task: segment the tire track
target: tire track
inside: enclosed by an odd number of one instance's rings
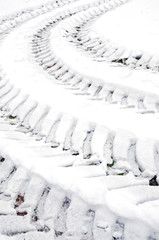
[[[0,124],[0,136],[3,140],[0,144],[0,152],[2,156],[0,163],[0,211],[0,233],[7,236],[11,239],[54,239],[77,239],[81,240],[123,239],[158,239],[158,229],[156,229],[158,202],[158,189],[150,183],[157,181],[158,167],[157,163],[158,155],[158,145],[156,141],[138,139],[133,135],[124,131],[115,132],[92,122],[84,122],[65,113],[56,113],[48,105],[40,103],[10,83],[3,73],[0,84],[0,102],[2,110]],[[45,47],[48,42],[49,35],[44,31],[53,26],[47,19],[42,28],[35,33],[32,45],[38,61],[44,59],[46,64],[50,63],[49,48]],[[60,65],[55,64],[49,67],[57,79],[64,76],[67,81],[71,74],[61,61]],[[34,173],[42,174],[51,167],[53,178],[50,183]],[[93,90],[96,97],[102,90],[99,86]],[[82,81],[79,76],[74,82],[77,88]],[[37,166],[33,173],[26,170],[31,166]],[[75,12],[67,11],[66,17],[78,12],[78,7]],[[84,90],[91,84],[87,82],[81,85]],[[56,19],[55,23],[64,17],[60,13]],[[155,214],[147,218],[150,209]],[[87,5],[81,8],[81,12],[91,6]],[[53,63],[57,61],[56,56],[52,59]],[[34,165],[34,161],[40,163]],[[132,227],[136,230],[132,233]],[[44,32],[44,37],[40,34]],[[149,209],[145,207],[149,204]],[[65,179],[61,180],[63,175]]]

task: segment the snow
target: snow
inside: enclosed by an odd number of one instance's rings
[[[149,0],[133,0],[123,6],[109,12],[107,12],[94,23],[92,29],[96,31],[98,35],[99,35],[114,42],[117,45],[123,46],[125,48],[136,51],[136,52],[143,51],[152,55],[158,55],[159,49],[158,43],[159,39],[159,34],[158,30],[159,20],[158,14],[159,10],[159,4],[158,0],[153,0],[153,2]],[[102,27],[104,23],[104,28]]]
[[[7,201],[9,202],[3,201],[5,200],[0,200],[0,213],[1,215],[5,215],[6,214],[7,215],[12,214],[10,215],[14,214],[13,215],[15,214],[15,209],[14,211],[12,204],[11,206],[11,202]]]
[[[23,185],[24,187],[24,185],[28,179],[27,172],[27,170],[23,167],[19,167],[15,174],[14,175],[11,179],[8,185],[5,190],[5,194],[8,195],[12,195],[10,196],[14,198],[20,190]]]
[[[121,109],[117,106],[108,105],[103,102],[91,101],[87,98],[80,95],[72,95],[68,90],[63,88],[63,86],[59,85],[54,81],[45,75],[36,67],[30,61],[30,57],[27,53],[28,49],[27,38],[25,33],[32,30],[31,29],[33,19],[29,24],[26,24],[26,31],[20,30],[25,27],[25,25],[11,33],[3,44],[0,58],[3,69],[7,71],[7,75],[15,85],[17,87],[23,90],[24,95],[29,93],[32,98],[29,97],[23,106],[23,111],[20,112],[20,119],[23,120],[26,115],[32,108],[36,106],[37,102],[48,105],[48,107],[52,107],[49,103],[53,103],[53,108],[55,112],[64,112],[74,117],[79,118],[85,121],[93,120],[93,122],[103,125],[115,131],[120,128],[133,133],[137,136],[142,138],[142,137],[158,139],[157,129],[159,128],[157,119],[150,115],[145,116],[137,114],[130,109]],[[92,61],[89,67],[89,59],[73,50],[73,54],[71,51],[71,55],[73,60],[70,64],[72,66],[74,62],[80,73],[85,69],[79,66],[88,66],[85,71],[91,71],[91,74],[101,75],[105,76],[105,71],[111,78],[107,81],[115,80],[119,82],[118,77],[114,76],[112,77],[116,71],[119,72],[119,77],[124,72],[129,70],[121,68],[122,69],[115,70],[108,66],[108,70],[103,64],[102,70],[97,68],[98,64],[94,64]],[[151,82],[157,82],[157,75],[150,73],[136,71],[131,77],[132,81],[128,81],[127,77],[123,78],[120,78],[120,82],[122,81],[127,84],[130,83],[136,86],[135,88],[145,88],[151,90],[149,82],[143,83],[144,80],[141,81],[143,74],[143,79],[147,79],[149,75],[156,80]],[[59,57],[59,51],[62,52],[62,57],[68,64],[68,58],[70,50],[67,46],[62,48],[56,48]],[[154,93],[157,94],[157,89],[156,86],[152,88]],[[22,59],[22,63],[16,60],[20,55]],[[80,55],[77,63],[74,57],[76,53],[76,58]],[[142,84],[141,87],[137,82],[139,78]],[[147,128],[148,127],[150,120],[152,128]],[[55,39],[53,39],[54,48],[55,50]],[[61,96],[63,96],[64,101],[61,101]],[[134,95],[138,95],[138,93],[134,91]],[[11,66],[8,70],[8,63]],[[12,48],[14,41],[14,51]],[[10,58],[5,58],[10,54]],[[10,84],[4,90],[9,88]],[[106,110],[107,114],[103,115]],[[63,52],[67,50],[67,54]],[[86,61],[82,61],[84,57]],[[40,22],[42,17],[39,17]],[[135,76],[139,74],[138,78]],[[16,38],[20,35],[20,38]],[[146,92],[142,94],[146,95]],[[147,131],[144,131],[146,127]],[[37,88],[37,83],[38,85],[38,91]],[[37,23],[37,18],[35,22]],[[95,73],[93,72],[95,68]]]
[[[30,8],[36,7],[43,4],[47,4],[45,3],[50,1],[42,0],[33,0],[35,1],[29,0],[13,0],[15,1],[8,0],[4,0],[6,1],[1,1],[0,4],[0,15],[2,19],[2,16],[13,14],[13,13],[21,11],[25,9]]]
[[[91,239],[93,234],[95,240],[100,240],[116,238],[128,240],[142,240],[147,239],[153,234],[158,234],[158,207],[159,189],[155,186],[149,186],[149,180],[159,173],[158,157],[158,115],[157,111],[158,95],[158,74],[151,71],[136,70],[114,65],[106,61],[100,62],[95,60],[87,52],[71,43],[64,33],[67,28],[71,36],[76,25],[85,21],[95,14],[100,14],[107,6],[107,2],[100,6],[94,6],[91,0],[86,1],[82,0],[66,7],[55,9],[50,5],[49,10],[52,12],[47,13],[44,8],[36,10],[32,13],[36,18],[31,20],[31,12],[23,16],[18,15],[18,22],[30,19],[6,35],[0,47],[0,62],[2,69],[2,79],[0,83],[0,104],[2,108],[0,124],[0,154],[6,159],[0,163],[0,188],[1,192],[0,201],[0,234],[9,235],[17,234],[19,239],[53,239],[58,234],[65,233],[58,239]],[[134,23],[137,36],[147,17],[158,19],[157,9],[149,8],[150,1],[135,0],[103,15],[96,23],[92,23],[84,30],[87,38],[91,33],[93,38],[91,44],[98,49],[98,45],[94,38],[96,34],[114,41],[111,33],[103,31],[103,23],[107,22],[111,27],[115,24],[121,26],[120,34],[113,28],[114,36],[124,48],[140,50],[140,41],[131,45],[134,35],[126,34],[127,40],[122,43],[122,39],[125,34],[123,27],[122,16],[126,17],[131,33]],[[59,20],[60,15],[64,17],[71,11],[76,14],[51,27],[49,32],[47,28],[42,40],[43,43],[39,49],[35,47],[32,41],[43,27],[43,31],[50,20]],[[5,10],[7,2],[1,4],[1,15],[33,5],[32,1],[16,2],[15,8],[11,5]],[[16,208],[14,204],[17,196],[21,193],[24,201]],[[154,54],[153,46],[149,49],[145,40],[142,50]],[[112,1],[112,5],[108,2],[108,10],[118,6],[122,1]],[[152,40],[157,39],[157,27],[149,20],[150,25],[155,27],[151,29],[155,33]],[[47,236],[39,232],[46,225],[50,230]],[[125,94],[128,94],[126,108],[120,103]],[[132,9],[139,5],[135,19]],[[152,66],[159,60],[155,55],[151,62]],[[44,60],[45,64],[42,68],[37,64]],[[144,40],[151,33],[145,30]],[[153,109],[152,114],[139,114],[148,111]],[[43,4],[42,0],[37,0],[33,4]],[[86,3],[91,3],[91,7],[81,7]],[[36,213],[38,214],[37,222],[32,220]],[[2,24],[1,32],[8,26]],[[64,76],[61,81],[57,81],[58,76]],[[115,50],[111,49],[106,55],[110,54]],[[141,6],[144,6],[140,18]],[[17,216],[25,212],[26,216]],[[132,18],[136,20],[131,25]],[[159,49],[154,44],[154,50]],[[133,109],[128,107],[134,105]],[[62,75],[67,71],[67,75]],[[130,46],[125,43],[129,42]]]
[[[8,215],[6,216],[1,216],[0,221],[0,232],[3,234],[7,234],[5,235],[12,233],[17,233],[22,231],[23,232],[30,231],[34,231],[35,229],[35,227],[34,227],[30,224],[29,219],[28,219],[24,217],[24,221],[20,221],[22,220],[17,216],[12,215]]]
[[[32,177],[32,178],[27,188],[25,195],[25,201],[20,207],[21,210],[23,210],[31,206],[34,209],[36,207],[40,197],[42,195],[44,187],[45,187],[45,182],[41,179],[37,177]]]

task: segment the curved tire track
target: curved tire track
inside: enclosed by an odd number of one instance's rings
[[[152,204],[154,201],[158,201],[159,193],[156,187],[148,186],[148,179],[142,177],[148,176],[151,178],[158,173],[158,166],[156,166],[158,158],[158,146],[156,142],[152,141],[137,140],[133,135],[125,132],[114,132],[101,126],[91,123],[84,123],[77,119],[71,117],[66,114],[55,113],[48,108],[48,106],[40,104],[29,96],[23,94],[21,90],[17,89],[9,82],[5,76],[3,76],[0,85],[1,108],[8,110],[1,113],[4,119],[1,119],[1,137],[5,141],[0,145],[2,157],[0,167],[1,176],[0,193],[0,233],[4,235],[8,235],[10,239],[21,239],[25,238],[32,239],[38,238],[47,239],[96,239],[131,239],[143,239],[157,238],[158,230],[153,227],[156,220],[155,212],[158,208]],[[29,174],[23,167],[15,166],[14,162],[18,163],[18,159],[24,158],[24,162],[28,159],[33,159],[37,160],[42,158],[43,162],[58,151],[61,153],[68,150],[68,162],[60,160],[55,161],[55,166],[59,166],[59,175],[63,167],[68,167],[63,171],[67,173],[67,170],[81,172],[82,177],[77,183],[77,190],[65,189],[58,187],[48,183],[35,174]],[[38,60],[45,59],[45,63],[49,61],[46,46],[48,35],[43,38],[40,30],[34,36],[34,55],[37,54]],[[65,75],[67,68],[62,62],[62,67],[56,64],[50,67],[57,79]],[[90,197],[87,198],[86,192],[92,185],[94,188],[93,197],[97,197],[96,204],[92,203]],[[149,212],[146,207],[147,203],[154,214],[154,218],[147,219]],[[101,91],[99,87],[93,91],[98,95]],[[141,226],[146,231],[140,231],[137,226]],[[16,151],[11,151],[15,146],[19,146]],[[26,156],[24,157],[24,149],[27,149]],[[46,28],[52,27],[52,22]],[[70,76],[68,71],[66,81]],[[146,148],[145,154],[141,149]],[[132,226],[136,230],[132,233]],[[78,88],[78,82],[81,79],[76,79]],[[86,167],[88,171],[83,174]],[[101,195],[97,189],[102,190]],[[88,83],[84,86],[88,89]],[[105,171],[109,176],[105,177]],[[135,200],[131,204],[131,198]],[[138,216],[137,212],[140,212],[140,216]],[[128,174],[129,170],[133,172]],[[18,224],[12,224],[13,221]],[[155,152],[151,151],[155,148]],[[125,205],[121,204],[129,202]],[[131,219],[135,219],[135,223]],[[35,52],[35,45],[37,52]]]

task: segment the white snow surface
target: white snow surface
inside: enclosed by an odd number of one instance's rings
[[[74,117],[80,118],[84,121],[91,121],[105,126],[113,130],[123,129],[126,131],[134,133],[138,138],[150,138],[159,140],[158,132],[159,130],[158,119],[151,114],[146,116],[137,114],[130,109],[121,109],[116,105],[105,104],[105,102],[95,101],[90,101],[88,97],[74,95],[51,79],[40,70],[32,61],[29,51],[29,46],[28,42],[31,40],[32,34],[35,30],[36,25],[44,20],[46,16],[44,15],[33,20],[14,31],[8,36],[2,45],[1,48],[0,62],[5,72],[7,72],[7,76],[16,87],[22,89],[24,94],[28,94],[37,102],[47,105],[57,112],[64,112]],[[121,86],[120,88],[126,87],[133,88],[134,95],[138,95],[135,89],[142,89],[144,96],[148,92],[158,95],[158,75],[141,71],[134,71],[123,68],[114,68],[104,63],[96,63],[79,52],[73,47],[61,38],[52,36],[51,39],[53,49],[57,55],[61,58],[77,71],[93,79],[96,77],[95,81],[105,82],[105,75],[108,83]],[[60,9],[54,11],[54,14],[60,12]],[[82,2],[73,4],[75,7]],[[51,16],[53,13],[49,13],[47,17]],[[151,128],[148,128],[150,122],[151,120]],[[54,28],[52,31],[52,35],[54,34]]]
[[[62,152],[62,148],[51,149],[49,144],[42,141],[36,141],[36,137],[16,131],[14,126],[7,127],[2,119],[0,127],[0,152],[8,161],[0,165],[3,173],[0,177],[2,182],[6,174],[13,166],[10,160],[22,169],[16,174],[21,180],[21,172],[24,167],[42,176],[50,182],[58,186],[94,207],[97,211],[97,220],[101,209],[107,209],[111,221],[116,215],[125,221],[125,240],[145,240],[152,231],[158,231],[159,192],[158,188],[148,186],[148,179],[142,177],[151,177],[158,173],[159,169],[154,149],[159,139],[159,133],[158,115],[146,115],[137,114],[133,109],[121,109],[118,104],[108,104],[104,101],[93,101],[87,96],[73,94],[70,90],[58,83],[36,65],[30,51],[30,43],[34,33],[45,20],[61,10],[59,9],[39,17],[24,24],[9,34],[0,47],[0,63],[6,75],[0,84],[1,104],[5,101],[3,95],[13,89],[13,95],[21,91],[19,100],[23,101],[28,94],[29,96],[18,116],[21,121],[35,130],[38,121],[42,114],[48,117],[41,132],[42,136],[48,135],[52,118],[55,111],[54,121],[63,116],[54,138],[57,142],[64,143],[67,130],[73,126],[75,119],[79,120],[74,134],[72,138],[75,150],[79,150],[80,155],[76,157],[69,152]],[[86,55],[76,49],[60,35],[60,27],[56,26],[51,32],[51,46],[54,52],[66,63],[76,71],[98,83],[103,84],[107,83],[128,89],[136,95],[138,90],[145,96],[151,94],[158,97],[158,75],[151,72],[135,71],[124,68],[114,68],[109,64],[95,62]],[[145,11],[140,9],[135,15],[138,22],[133,22],[134,11],[130,10],[131,6],[144,5],[143,1],[135,0],[118,9],[109,13],[99,19],[95,27],[99,34],[104,34],[105,38],[119,39],[119,43],[129,48],[140,49],[154,53],[159,47],[151,42],[152,47],[148,48],[147,43],[144,39],[150,40],[146,35],[150,35],[157,41],[157,34],[154,29],[158,29],[156,25],[158,20],[157,13],[157,8],[153,9],[149,8],[151,1],[145,0]],[[125,176],[106,176],[105,172],[107,162],[98,166],[86,166],[80,151],[88,128],[93,129],[91,122],[96,123],[95,134],[91,144],[93,155],[103,158],[104,137],[108,138],[110,129],[114,133],[113,154],[120,169],[126,168],[129,172],[131,168],[131,162],[126,163],[129,147],[136,143],[136,158],[143,171],[143,176],[136,178],[131,171]],[[13,224],[13,231],[33,231],[36,230],[25,217],[23,223],[15,216],[10,203],[0,200],[0,214],[14,214],[10,217],[2,216],[0,220],[0,234],[7,234],[10,228],[8,223]],[[123,23],[128,19],[128,29],[132,30],[134,23],[138,27],[135,34],[139,37],[141,26],[145,25],[145,21],[138,17],[142,13],[141,18],[146,19],[148,15],[154,20],[155,24],[149,23],[154,27],[153,31],[154,35],[145,31],[140,42],[131,41],[135,35],[126,34],[127,40],[123,38],[125,30],[121,27],[117,35],[113,35],[112,30],[116,33],[115,18],[121,20],[124,15]],[[22,207],[36,206],[37,200],[45,186],[44,182],[37,177],[33,177],[26,191],[26,201]],[[16,0],[16,5],[8,7],[9,0],[0,3],[2,15],[32,5],[32,1],[24,1]],[[105,32],[98,26],[104,26],[102,21],[112,23],[110,32]],[[26,117],[28,109],[38,106],[28,121]],[[71,5],[76,7],[87,1],[83,1]],[[106,228],[107,222],[97,223]],[[37,0],[33,4],[40,4],[45,1]],[[12,187],[6,190],[14,195]],[[115,237],[120,237],[120,232],[116,232]],[[119,10],[119,18],[114,14]],[[76,198],[73,205],[76,211]],[[102,146],[96,146],[101,135],[99,142]],[[153,11],[154,16],[147,14]],[[9,105],[14,107],[15,101]],[[142,231],[137,232],[141,226]],[[134,226],[135,233],[131,230]],[[84,206],[82,201],[80,206]],[[24,181],[26,176],[24,172]],[[131,12],[132,16],[128,17]]]
[[[158,46],[159,38],[159,27],[158,29],[159,23],[159,0],[130,0],[130,2],[114,10],[107,12],[96,21],[95,22],[92,27],[99,35],[107,39],[109,39],[115,43],[131,50],[140,51],[138,50],[144,51],[150,54],[159,55],[159,44]]]
[[[18,12],[24,10],[28,8],[32,8],[48,2],[47,0],[17,0],[11,1],[13,0],[4,0],[6,1],[1,0],[0,3],[0,18],[2,18],[2,16],[13,14],[13,13]]]

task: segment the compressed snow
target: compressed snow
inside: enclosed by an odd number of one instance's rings
[[[112,105],[107,105],[103,102],[94,101],[90,102],[86,97],[78,95],[72,95],[68,90],[63,88],[61,85],[57,85],[55,81],[51,80],[45,76],[30,62],[29,63],[30,58],[27,53],[28,51],[28,45],[27,43],[28,39],[22,29],[26,26],[26,32],[31,31],[34,20],[28,24],[27,24],[10,34],[4,43],[2,48],[0,57],[2,66],[6,70],[9,77],[18,88],[23,89],[24,95],[29,93],[32,98],[29,97],[23,106],[23,111],[20,112],[20,119],[23,120],[27,113],[33,109],[36,106],[37,102],[53,107],[53,110],[57,112],[65,112],[75,117],[83,119],[85,121],[92,121],[110,128],[116,130],[119,128],[129,131],[140,137],[146,137],[158,139],[157,129],[159,128],[157,119],[150,115],[146,116],[138,115],[130,109],[121,110],[118,106]],[[121,78],[112,77],[114,74],[115,70],[108,66],[110,73],[104,65],[99,72],[97,66],[92,63],[89,65],[89,60],[86,62],[87,57],[83,63],[84,56],[78,52],[71,48],[73,51],[71,65],[76,62],[74,58],[75,54],[79,57],[80,63],[76,63],[77,71],[84,71],[78,68],[84,64],[90,66],[91,75],[95,68],[97,76],[98,73],[103,74],[103,67],[110,78],[109,81],[116,79],[116,82],[123,81],[123,85],[129,83],[133,84],[136,89],[145,87],[145,89],[150,90],[150,83],[143,84],[145,76],[154,79],[151,84],[157,84],[157,76],[149,73],[139,72],[133,73],[131,76],[131,81],[128,81],[127,77]],[[62,57],[68,61],[68,53],[63,52],[69,49],[66,47],[62,51],[58,49],[58,54],[62,52]],[[121,68],[117,70],[120,74],[118,75],[123,75],[123,71],[129,71],[125,69]],[[16,61],[18,54],[22,57],[22,62]],[[156,85],[152,87],[152,91],[157,94],[157,90]],[[143,78],[141,86],[137,83],[141,76]],[[150,120],[152,128],[146,128],[148,127]],[[134,89],[134,95],[139,95],[135,91]],[[12,47],[15,41],[15,45],[14,50]],[[11,58],[5,58],[9,54]],[[138,78],[134,79],[137,75],[139,74]],[[103,115],[103,112],[107,112],[108,113]],[[18,40],[16,36],[20,36]],[[41,18],[38,19],[41,23]],[[55,49],[55,42],[53,42],[54,46]],[[8,63],[10,67],[8,70]],[[36,88],[38,83],[38,89]]]
[[[52,13],[31,21],[11,33],[5,40],[1,49],[0,61],[4,70],[8,76],[11,82],[4,81],[0,82],[0,97],[3,99],[1,103],[5,105],[15,94],[17,98],[8,103],[11,113],[16,114],[25,126],[32,128],[37,135],[26,134],[16,131],[14,126],[7,128],[4,124],[4,128],[0,127],[0,153],[7,159],[0,164],[1,181],[7,178],[14,166],[10,160],[45,177],[50,183],[54,182],[55,187],[50,190],[44,209],[44,219],[52,222],[56,220],[55,227],[64,230],[67,225],[68,235],[74,232],[77,237],[87,234],[88,238],[91,237],[91,228],[95,229],[94,240],[99,240],[118,238],[122,238],[123,230],[121,226],[117,227],[117,216],[125,223],[124,240],[143,240],[148,238],[152,230],[158,231],[159,218],[158,213],[158,205],[159,191],[157,187],[148,186],[149,180],[142,176],[152,177],[157,173],[156,166],[155,139],[159,140],[158,131],[158,119],[153,116],[138,115],[131,109],[120,109],[118,105],[109,105],[104,102],[93,102],[86,96],[72,94],[48,75],[44,75],[30,58],[28,42],[32,40],[32,35],[37,31],[36,24],[41,24],[47,17],[51,17]],[[83,89],[92,81],[91,90],[95,92],[98,87],[108,82],[114,88],[113,103],[121,98],[124,87],[128,90],[132,99],[146,95],[150,93],[158,95],[158,76],[153,74],[140,71],[135,73],[126,69],[120,68],[116,70],[110,65],[95,63],[79,52],[72,46],[67,43],[60,34],[58,26],[52,33],[52,47],[61,59],[85,77],[89,76],[87,81],[80,84]],[[9,235],[36,230],[27,218],[23,216],[23,222],[18,216],[14,216],[15,212],[10,201],[6,202],[0,199],[0,214],[14,214],[10,216],[0,216],[0,233]],[[45,187],[45,181],[39,177],[33,176],[30,181],[25,187],[25,201],[20,207],[20,211],[29,208],[34,210],[38,204]],[[18,169],[5,190],[5,194],[9,194],[14,197],[28,179],[23,168]],[[131,173],[121,176],[106,176],[107,165],[110,161],[112,156],[116,162],[111,171],[120,169],[134,172],[133,166],[139,164],[143,175],[137,178]],[[64,152],[61,148],[53,149],[54,140],[58,143],[63,143],[71,136],[71,146],[74,154],[79,153],[79,156],[74,156],[69,152]],[[64,209],[63,202],[67,194],[72,197],[70,207],[67,212],[67,218]],[[45,239],[39,232],[37,236],[33,232],[25,235],[27,239]],[[100,166],[91,165],[91,160],[97,159],[104,162]],[[85,151],[93,155],[91,159],[82,159]],[[68,68],[65,66],[55,74],[60,74]],[[35,142],[40,136],[45,136],[44,141]],[[54,67],[54,71],[63,62],[59,60],[59,65]],[[116,224],[112,233],[111,224]],[[86,212],[91,205],[94,209]],[[64,226],[65,217],[67,219],[66,226]],[[22,233],[19,239],[25,238]],[[96,218],[93,226],[93,217]],[[104,155],[106,147],[108,152]],[[27,0],[25,4],[31,4]],[[97,210],[95,216],[93,210]],[[50,145],[45,142],[51,141]],[[151,128],[148,127],[151,121]],[[144,137],[148,138],[143,142]]]

